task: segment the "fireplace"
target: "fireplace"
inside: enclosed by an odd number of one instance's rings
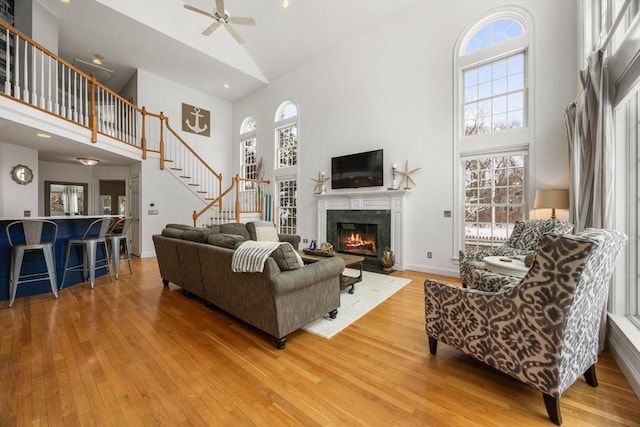
[[[349,253],[358,255],[377,256],[377,224],[367,224],[349,223],[337,222],[337,247],[339,252]]]
[[[383,251],[391,247],[391,214],[389,210],[328,210],[327,215],[327,241],[331,243],[336,251],[346,253],[363,256],[364,258],[363,269],[370,271],[381,271],[379,259]]]
[[[336,222],[349,223],[361,223],[374,224],[378,225],[376,246],[378,257],[365,256],[364,268],[367,269],[367,264],[373,264],[377,267],[372,271],[381,271],[379,258],[384,250],[389,249],[395,254],[395,269],[404,270],[406,266],[405,260],[406,246],[406,231],[404,226],[406,213],[406,197],[412,193],[408,190],[402,189],[398,190],[378,191],[337,191],[315,196],[317,200],[317,234],[318,242],[328,241],[338,250]]]

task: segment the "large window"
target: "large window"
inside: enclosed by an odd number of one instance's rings
[[[465,219],[465,226],[464,245],[465,249],[489,249],[502,245],[512,232],[514,221],[525,219],[524,188],[524,163],[525,157],[521,155],[505,155],[500,156],[475,158],[463,161],[465,180],[465,201],[464,205]]]
[[[297,234],[297,182],[294,178],[287,180],[280,180],[277,182],[278,186],[278,214],[279,232],[283,234]]]
[[[525,54],[522,52],[493,62],[464,70],[464,113],[465,135],[472,135],[524,126],[525,90]]]
[[[291,101],[285,101],[278,108],[274,119],[275,135],[275,166],[274,175],[276,180],[278,228],[281,234],[297,234],[297,204],[298,150],[299,143],[298,134],[298,110],[296,104]]]
[[[256,130],[257,128],[255,120],[251,117],[247,117],[243,122],[241,129],[241,151],[240,156],[241,166],[240,164],[241,177],[247,179],[258,179],[257,162],[257,141]],[[251,189],[254,187],[254,183],[243,182],[243,189]]]
[[[489,249],[502,245],[511,234],[515,221],[527,219],[526,176],[529,146],[531,141],[528,92],[530,88],[529,71],[532,66],[529,53],[531,33],[531,19],[525,10],[510,7],[506,10],[494,13],[471,26],[460,38],[456,47],[456,83],[454,87],[457,113],[456,117],[455,140],[457,156],[455,182],[458,196],[456,211],[465,213],[456,217],[458,226],[455,231],[456,243],[454,254],[459,249]]]

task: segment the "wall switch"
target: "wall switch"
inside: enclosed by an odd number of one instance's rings
[[[148,214],[151,215],[158,215],[158,210],[154,209],[150,209],[149,211],[148,209]]]
[[[445,210],[444,213],[444,217],[446,218],[450,218],[452,214],[450,210]]]
[[[29,210],[24,210],[23,215],[24,213],[24,217],[30,217],[31,215],[31,211]]]
[[[428,251],[430,252],[427,252],[427,258],[430,259],[432,258],[432,252]]]
[[[305,244],[309,243],[308,242],[308,238],[303,238],[303,241],[301,241]]]

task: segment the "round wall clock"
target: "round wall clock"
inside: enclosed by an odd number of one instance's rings
[[[26,185],[32,182],[34,177],[33,172],[29,167],[24,165],[18,164],[12,168],[10,175],[15,182],[21,185]]]

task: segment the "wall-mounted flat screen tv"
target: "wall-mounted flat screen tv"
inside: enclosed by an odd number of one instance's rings
[[[331,180],[332,184],[332,189],[370,187],[377,186],[383,186],[383,149],[347,155],[332,158]]]

